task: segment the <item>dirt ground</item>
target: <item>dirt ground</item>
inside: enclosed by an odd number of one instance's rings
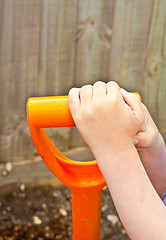
[[[72,239],[72,226],[71,203],[71,195],[70,190],[66,188],[60,189],[56,189],[52,186],[46,186],[31,188],[27,188],[23,183],[11,192],[6,194],[1,194],[0,199],[0,240],[27,240],[31,239],[36,240],[49,240],[53,239],[70,240]],[[130,240],[118,217],[109,193],[106,187],[106,189],[102,191],[101,228],[101,240]]]

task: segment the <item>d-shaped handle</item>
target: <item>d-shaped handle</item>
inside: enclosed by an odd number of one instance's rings
[[[81,189],[90,189],[95,191],[101,189],[106,184],[104,178],[101,173],[99,169],[96,161],[82,162],[75,161],[68,158],[63,155],[55,146],[51,141],[47,135],[43,128],[60,127],[71,127],[75,126],[69,107],[68,102],[68,96],[61,96],[59,97],[43,97],[29,98],[27,105],[27,118],[30,131],[33,141],[41,157],[46,164],[53,173],[68,187],[73,190],[77,189],[78,192]]]

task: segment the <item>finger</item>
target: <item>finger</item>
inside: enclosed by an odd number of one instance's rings
[[[100,96],[104,96],[105,95],[106,97],[106,83],[105,83],[101,81],[97,81],[93,86],[93,99],[96,99]]]
[[[148,137],[145,137],[145,133],[141,132],[137,133],[133,140],[134,144],[138,147],[143,147],[147,145],[149,141]]]
[[[118,84],[117,83],[113,81],[109,81],[106,86],[107,86],[107,95],[112,95],[110,96],[116,95],[120,95],[120,88]]]
[[[93,94],[93,89],[92,85],[84,85],[80,90],[80,96],[81,104],[86,104],[90,102],[92,98]]]
[[[69,107],[72,113],[77,111],[80,107],[80,88],[72,88],[69,92],[68,96],[69,102]]]
[[[128,92],[125,90],[121,88],[120,91],[124,99],[124,100],[130,107],[133,111],[134,114],[141,114],[143,112],[142,105],[141,100],[140,102],[140,97],[136,94]]]

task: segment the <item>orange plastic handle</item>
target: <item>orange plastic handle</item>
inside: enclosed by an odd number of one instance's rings
[[[27,107],[27,114],[28,122],[32,125],[37,128],[43,128],[64,127],[71,127],[75,126],[75,124],[71,115],[68,103],[68,96],[55,96],[53,97],[37,97],[31,98],[28,100]]]
[[[44,129],[42,128],[61,127],[71,127],[75,126],[69,107],[68,102],[68,96],[58,96],[53,97],[43,97],[29,98],[27,104],[27,119],[31,135],[34,143],[39,153],[43,160],[52,172],[67,186],[71,189],[77,189],[79,192],[81,188],[86,188],[100,189],[106,184],[104,178],[101,173],[99,169],[96,161],[82,162],[75,161],[68,158],[63,155],[54,145],[48,137]]]
[[[33,127],[38,128],[43,128],[64,127],[74,127],[75,125],[69,107],[68,100],[68,96],[56,96],[52,97],[39,97],[29,98],[27,105],[27,114],[28,124],[31,124]],[[136,94],[141,98],[139,94],[140,93],[134,92],[134,94]]]

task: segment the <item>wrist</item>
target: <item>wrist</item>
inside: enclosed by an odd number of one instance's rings
[[[131,170],[132,166],[135,166],[135,170],[134,171],[131,175],[133,175],[134,178],[135,176],[135,171],[137,171],[137,165],[142,166],[142,164],[139,160],[139,156],[137,152],[135,147],[132,145],[131,144],[127,150],[127,148],[122,151],[113,152],[111,151],[101,155],[102,154],[100,154],[96,156],[96,160],[103,175],[106,180],[106,181],[109,186],[109,182],[113,182],[117,181],[118,182],[122,180],[127,178],[129,173]]]
[[[109,161],[114,161],[116,155],[116,157],[120,156],[119,157],[123,156],[123,154],[128,152],[131,149],[135,149],[135,147],[131,138],[121,138],[120,140],[116,142],[112,141],[108,142],[108,143],[97,146],[97,145],[92,147],[91,149],[98,163],[101,161],[102,163],[103,161],[104,160],[109,159]]]

